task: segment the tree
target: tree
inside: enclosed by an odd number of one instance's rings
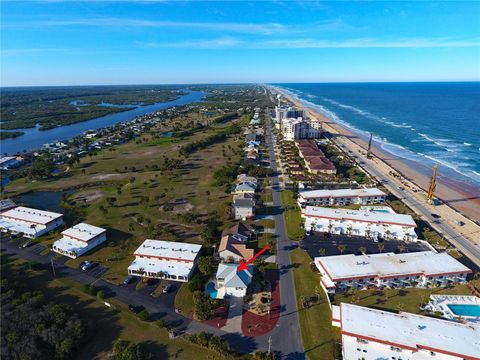
[[[204,285],[205,281],[201,275],[199,274],[197,274],[193,276],[188,283],[188,288],[191,292],[202,291],[204,290]]]
[[[326,249],[324,248],[320,248],[319,251],[319,256],[325,256],[326,254]]]
[[[398,246],[398,251],[399,249],[400,253],[403,253],[404,252],[406,248],[405,245],[401,244]]]
[[[143,309],[143,310],[139,312],[137,316],[142,320],[144,321],[148,321],[150,317],[150,315],[147,310]]]
[[[359,249],[360,253],[365,255],[367,250],[366,247],[363,246],[359,247]]]
[[[385,250],[385,245],[383,243],[379,243],[378,246],[379,251],[382,252]]]
[[[149,360],[153,359],[153,355],[145,349],[142,344],[134,344],[130,342],[125,340],[117,339],[113,345],[113,351],[112,355],[109,359],[118,360]]]
[[[208,320],[213,316],[214,312],[214,303],[212,299],[211,299],[209,295],[201,291],[196,291],[194,294],[194,302],[195,316],[200,320]]]
[[[115,197],[107,197],[106,199],[110,207],[113,207],[115,203],[117,200],[117,198]]]
[[[341,244],[339,245],[338,246],[338,250],[339,250],[342,255],[346,249],[346,245],[342,244]]]
[[[106,295],[105,291],[101,290],[99,290],[96,295],[96,296],[99,300],[103,300],[106,299]]]
[[[205,275],[209,275],[211,274],[213,270],[214,260],[212,256],[203,256],[198,258],[198,268],[201,273]]]

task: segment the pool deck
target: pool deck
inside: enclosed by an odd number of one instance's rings
[[[465,321],[469,322],[480,323],[480,316],[474,316],[459,314],[454,313],[452,309],[448,306],[455,305],[459,305],[480,306],[480,298],[476,296],[458,295],[431,295],[431,301],[427,304],[426,309],[432,312],[438,311],[442,313],[442,316],[448,319],[453,320],[462,317]]]

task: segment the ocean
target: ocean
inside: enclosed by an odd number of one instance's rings
[[[318,110],[332,120],[344,125],[364,139],[368,139],[370,131],[373,135],[374,145],[391,154],[419,165],[426,173],[435,163],[439,163],[439,176],[468,183],[480,189],[480,82],[439,82],[437,83],[334,83],[272,84],[286,90],[310,106]]]

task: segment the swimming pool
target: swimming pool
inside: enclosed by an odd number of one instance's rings
[[[455,315],[460,316],[476,317],[480,317],[480,305],[458,304],[447,304],[448,307]]]
[[[374,211],[372,212],[385,213],[390,213],[390,211],[382,209],[376,209],[371,211]]]
[[[217,290],[215,288],[215,284],[212,282],[208,282],[206,290],[208,294],[209,294],[212,299],[216,299],[217,297]]]

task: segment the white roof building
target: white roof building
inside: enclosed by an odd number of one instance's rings
[[[446,253],[436,253],[432,251],[423,251],[403,254],[383,253],[368,255],[341,255],[321,257],[315,257],[314,262],[321,275],[321,283],[327,290],[343,287],[368,287],[391,286],[395,284],[407,286],[412,285],[421,287],[431,285],[439,280],[441,285],[451,282],[459,282],[464,281],[466,276],[471,270]]]
[[[105,241],[106,241],[106,230],[102,228],[84,223],[80,223],[62,232],[63,237],[55,242],[52,247],[53,251],[67,256],[73,258],[80,256],[94,248]]]
[[[409,240],[416,240],[417,236],[415,232],[416,224],[412,217],[408,215],[385,212],[355,210],[321,207],[307,206],[302,211],[302,217],[305,218],[305,229],[309,229],[321,232],[328,232],[338,234],[346,234],[370,237],[375,238],[382,237],[387,238]]]
[[[245,296],[248,287],[252,280],[253,274],[253,267],[250,265],[247,266],[247,270],[237,271],[238,264],[220,263],[216,275],[216,288],[218,293],[223,295],[222,299],[225,295],[237,297],[241,297]]]
[[[480,360],[480,327],[470,324],[466,324],[408,313],[402,312],[398,314],[359,306],[350,304],[342,303],[340,307],[340,322],[342,338],[342,351],[344,360],[371,359],[403,359],[408,360],[459,359]]]
[[[299,205],[316,205],[359,204],[364,205],[378,203],[384,203],[386,196],[384,192],[376,188],[362,188],[360,189],[346,189],[324,190],[308,190],[299,192],[298,201]]]
[[[180,281],[188,281],[196,265],[196,260],[201,249],[202,245],[188,243],[174,242],[147,239],[134,253],[136,258],[128,268],[129,274],[147,277],[158,278],[163,278]]]
[[[63,214],[41,210],[20,206],[8,210],[0,213],[0,229],[3,231],[8,231],[14,233],[23,233],[25,237],[35,238],[48,232],[63,224]]]

